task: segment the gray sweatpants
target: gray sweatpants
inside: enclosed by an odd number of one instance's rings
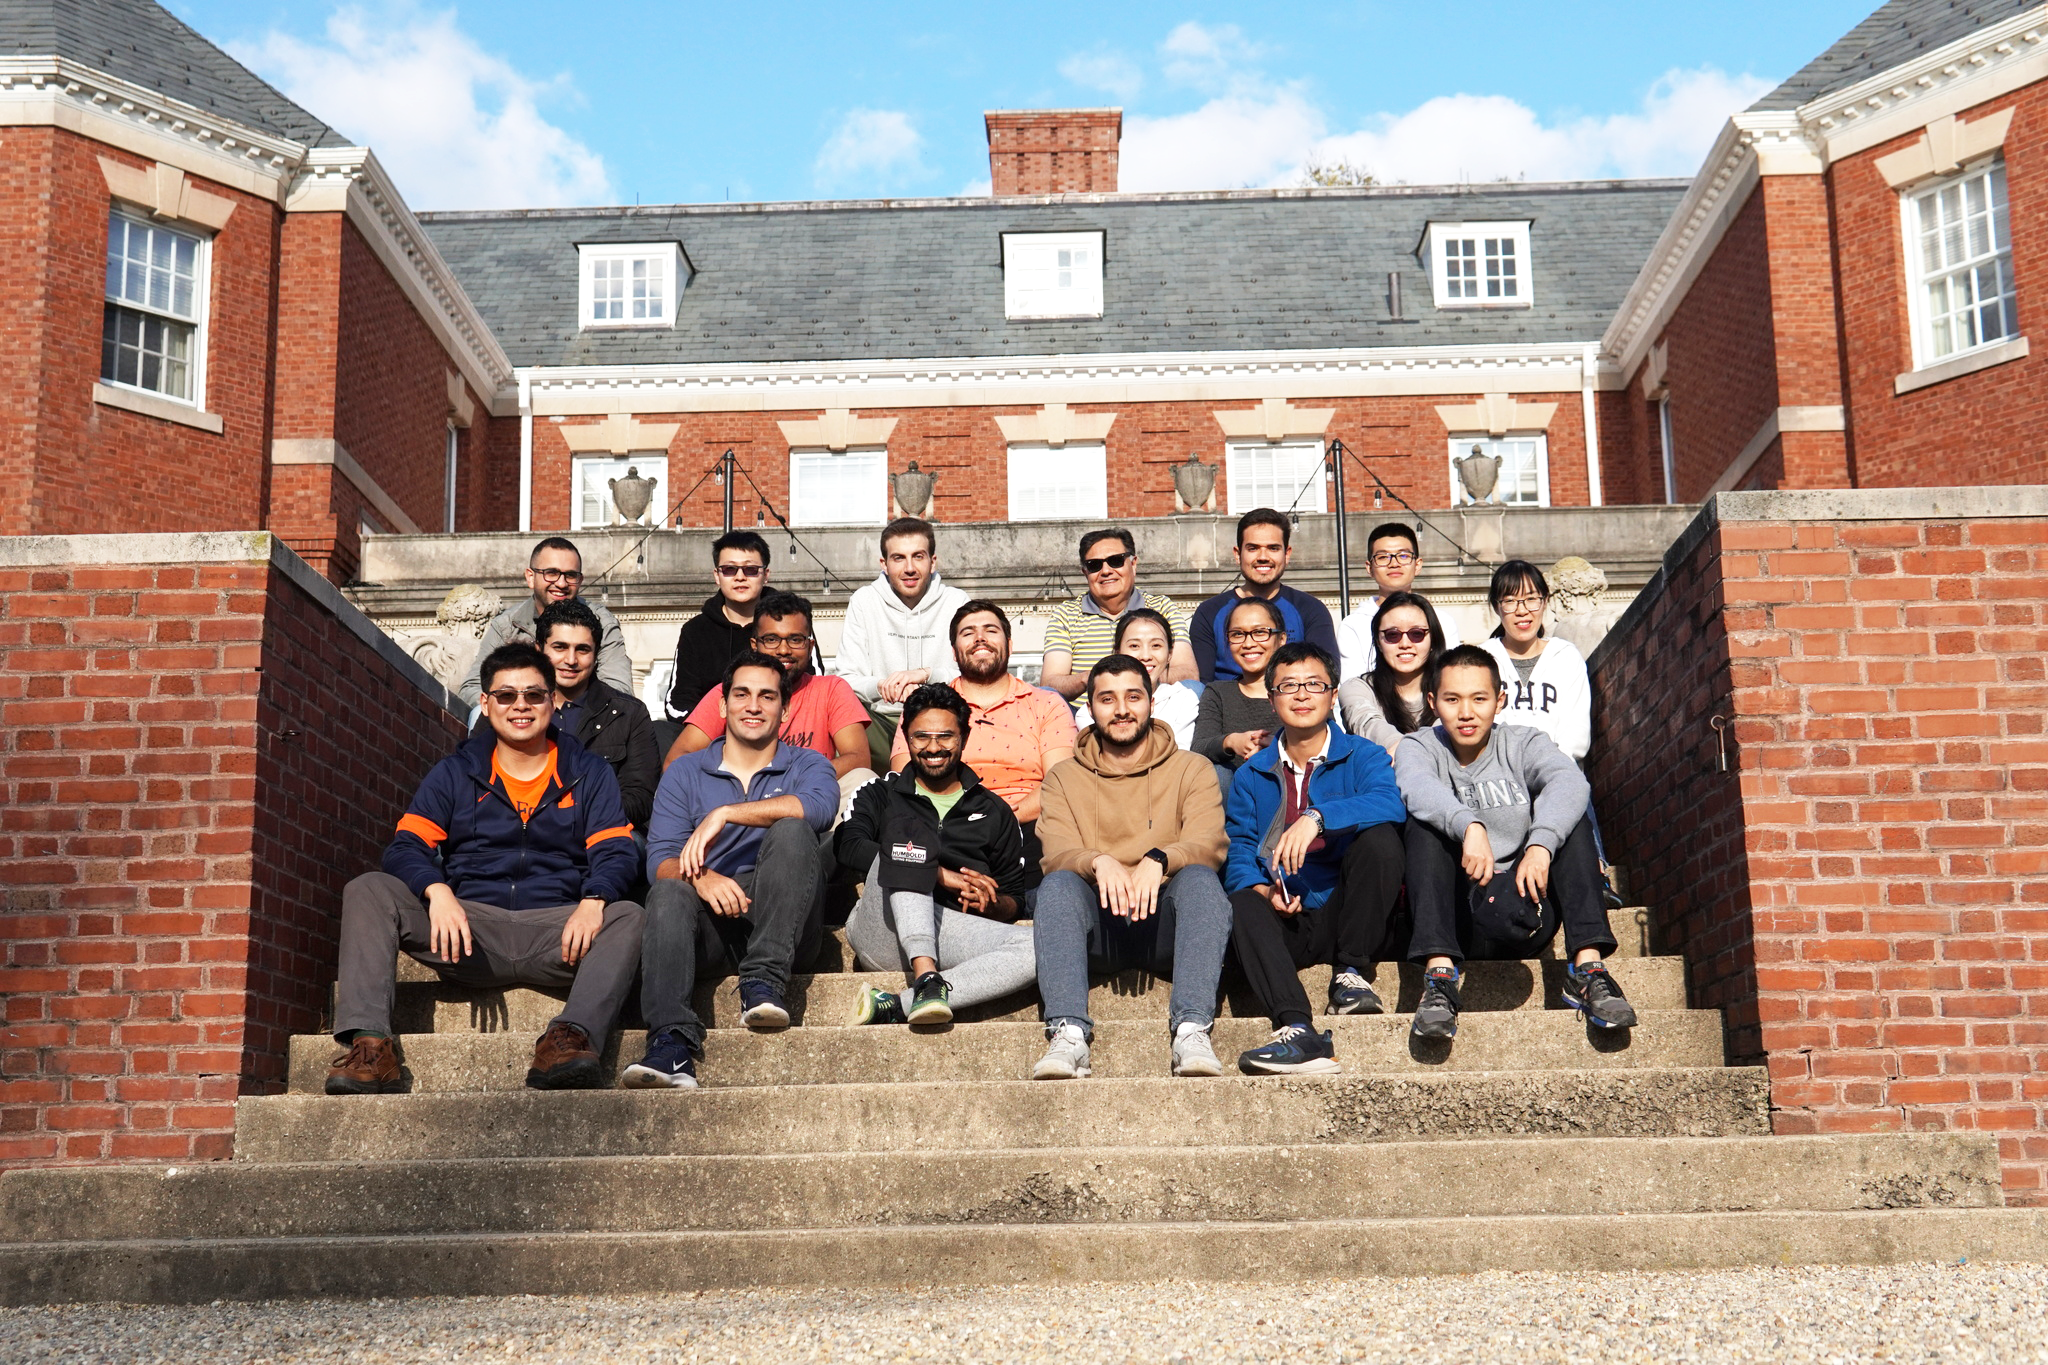
[[[972,1005],[1025,989],[1037,979],[1031,926],[1006,923],[983,916],[939,908],[930,896],[911,892],[886,892],[879,886],[879,858],[868,871],[863,895],[846,923],[847,936],[859,965],[870,971],[909,971],[913,957],[934,957],[951,988],[951,1003],[956,1006]],[[908,990],[900,994],[907,1011],[911,1000]]]
[[[561,961],[561,934],[575,905],[510,911],[476,901],[462,900],[469,924],[473,951],[460,960],[447,960],[430,951],[430,918],[423,902],[402,880],[381,871],[360,875],[346,886],[343,896],[335,1034],[341,1040],[360,1030],[389,1035],[395,992],[394,962],[400,949],[456,985],[483,990],[519,986],[568,991],[568,1000],[553,1022],[577,1024],[600,1049],[614,1026],[639,964],[643,911],[638,903],[616,900],[605,907],[603,925],[581,961],[573,966]]]

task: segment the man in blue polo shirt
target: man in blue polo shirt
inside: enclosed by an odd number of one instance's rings
[[[1327,606],[1319,599],[1281,582],[1291,558],[1291,523],[1285,515],[1271,508],[1259,508],[1242,515],[1237,526],[1237,538],[1233,553],[1244,581],[1201,603],[1193,617],[1189,636],[1200,678],[1204,681],[1237,680],[1242,673],[1224,637],[1231,609],[1241,600],[1256,596],[1271,602],[1279,611],[1287,631],[1288,643],[1311,643],[1334,655],[1338,651],[1335,627]]]

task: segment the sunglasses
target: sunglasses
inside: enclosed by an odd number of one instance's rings
[[[547,702],[552,694],[548,689],[539,687],[520,689],[507,687],[493,690],[487,694],[493,702],[501,706],[510,706],[523,700],[527,705],[537,707]]]
[[[1386,644],[1397,644],[1405,641],[1412,644],[1426,643],[1431,635],[1427,627],[1405,628],[1383,628],[1379,633],[1379,639]]]
[[[1121,552],[1101,557],[1083,558],[1082,563],[1085,572],[1091,575],[1102,571],[1105,567],[1113,569],[1121,569],[1135,556],[1130,552]]]
[[[724,578],[745,578],[750,579],[762,577],[766,571],[765,566],[748,564],[723,564],[715,567],[717,575]]]

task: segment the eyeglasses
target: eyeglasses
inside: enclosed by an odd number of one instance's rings
[[[753,638],[756,646],[764,649],[780,647],[799,649],[807,647],[813,641],[809,634],[797,634],[795,635],[758,635]]]
[[[723,578],[745,578],[750,579],[762,577],[766,571],[765,566],[750,564],[722,564],[715,567],[717,575]]]
[[[1105,567],[1113,569],[1122,569],[1135,555],[1130,552],[1122,552],[1101,557],[1084,558],[1081,563],[1086,573],[1092,575],[1102,571]]]
[[[1547,599],[1539,594],[1501,599],[1496,608],[1501,615],[1511,612],[1529,612],[1541,610]]]
[[[487,694],[493,702],[501,706],[510,706],[523,700],[527,705],[537,707],[547,702],[552,694],[549,689],[538,687],[519,689],[507,687],[493,690]]]
[[[1268,641],[1285,633],[1271,627],[1256,627],[1258,628],[1231,629],[1226,632],[1226,638],[1232,643]]]
[[[1316,696],[1335,690],[1333,685],[1323,680],[1309,679],[1290,679],[1273,685],[1268,690],[1282,696],[1305,695]]]
[[[561,582],[580,582],[584,576],[580,569],[566,569],[546,568],[529,570],[551,584]]]
[[[1382,628],[1379,634],[1379,639],[1388,645],[1398,644],[1404,641],[1413,644],[1426,643],[1430,637],[1430,630],[1426,627],[1403,628]]]
[[[1383,567],[1398,567],[1414,563],[1417,557],[1413,552],[1404,550],[1397,552],[1378,552],[1371,555],[1371,563]]]

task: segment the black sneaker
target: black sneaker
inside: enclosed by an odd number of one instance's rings
[[[1329,987],[1327,1013],[1331,1015],[1379,1015],[1385,1013],[1385,1007],[1367,975],[1358,968],[1340,965],[1335,970]]]
[[[897,993],[868,986],[861,989],[850,1022],[854,1026],[873,1024],[903,1024],[908,1022]]]
[[[1268,1044],[1242,1053],[1238,1059],[1239,1070],[1248,1074],[1325,1074],[1337,1072],[1341,1069],[1335,1059],[1332,1034],[1328,1031],[1319,1032],[1299,1026],[1284,1026],[1277,1030]]]
[[[1563,1004],[1582,1013],[1590,1024],[1605,1028],[1629,1028],[1637,1025],[1637,1015],[1604,963],[1598,961],[1568,968],[1562,994]]]
[[[789,1027],[791,1020],[789,1011],[779,992],[766,982],[743,978],[738,984],[738,992],[742,1009],[741,1022],[751,1029],[777,1029]]]
[[[1413,1017],[1410,1034],[1415,1038],[1448,1040],[1456,1037],[1458,1016],[1461,1009],[1460,993],[1461,974],[1454,966],[1429,969],[1425,974],[1423,991]]]
[[[619,1078],[624,1088],[666,1088],[689,1089],[699,1086],[696,1074],[697,1051],[680,1028],[672,1026],[661,1030],[649,1037],[645,1055],[640,1061],[624,1069]]]
[[[935,970],[918,977],[912,986],[912,1002],[908,1012],[908,1022],[913,1025],[932,1025],[950,1022],[954,1018],[950,1003],[950,984]]]

